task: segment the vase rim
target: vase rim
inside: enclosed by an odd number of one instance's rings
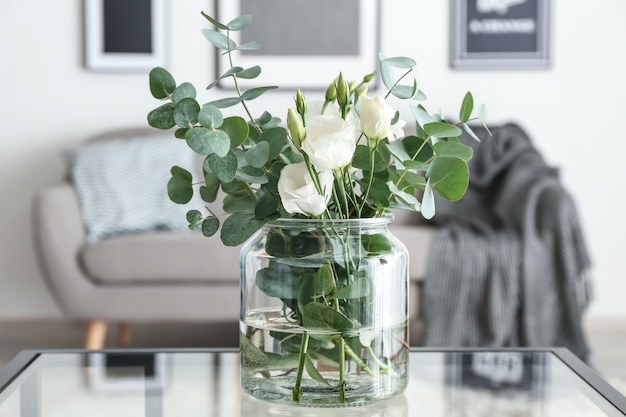
[[[392,222],[395,217],[392,213],[386,213],[380,217],[364,218],[334,219],[300,218],[279,218],[268,222],[266,226],[283,227],[300,227],[307,226],[316,227],[349,225],[356,226],[380,227],[385,226]]]

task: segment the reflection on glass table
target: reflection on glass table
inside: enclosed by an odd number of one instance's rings
[[[410,356],[410,376],[408,388],[402,396],[364,407],[325,409],[278,405],[258,400],[242,393],[239,383],[239,357],[236,351],[173,349],[168,350],[57,351],[24,351],[0,372],[0,417],[35,416],[43,417],[136,416],[233,416],[237,417],[292,416],[369,416],[373,417],[454,416],[520,416],[524,417],[565,416],[626,416],[626,399],[568,351],[561,349],[531,350],[412,350]]]

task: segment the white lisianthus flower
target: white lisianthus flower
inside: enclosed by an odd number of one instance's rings
[[[368,97],[362,97],[361,102],[361,116],[360,120],[361,130],[368,139],[368,141],[375,143],[389,136],[389,132],[391,127],[391,122],[395,113],[386,103],[384,98],[380,96],[376,96],[372,98]]]
[[[311,216],[317,216],[321,214],[325,211],[327,204],[331,197],[332,192],[333,174],[327,171],[320,172],[318,176],[324,195],[320,195],[315,186],[305,162],[286,165],[281,171],[278,182],[278,191],[283,205],[286,211],[290,213],[298,213]]]
[[[302,149],[308,156],[315,167],[321,171],[330,171],[344,167],[350,163],[354,154],[358,137],[358,124],[355,118],[344,120],[340,117],[331,115],[324,114],[307,118],[306,131],[306,138],[302,143]]]

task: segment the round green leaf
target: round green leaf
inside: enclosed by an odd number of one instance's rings
[[[248,164],[254,167],[262,167],[268,160],[270,147],[268,142],[259,142],[246,150],[245,159]]]
[[[457,142],[453,142],[443,141],[444,142],[439,142],[433,145],[434,152],[438,156],[445,156],[456,157],[461,159],[467,162],[472,158],[473,154],[472,148],[466,145]]]
[[[172,95],[172,99],[174,103],[175,103],[185,98],[194,98],[195,100],[196,94],[196,89],[191,83],[185,82],[179,86],[175,89]]]
[[[235,148],[239,146],[245,142],[248,136],[249,132],[249,126],[245,119],[241,117],[237,116],[228,117],[223,120],[223,123],[220,129],[227,133],[230,139],[230,147]]]
[[[171,103],[167,103],[153,110],[148,114],[147,119],[150,126],[160,129],[166,130],[171,128],[176,125],[174,118],[174,110],[175,106]]]
[[[164,99],[168,97],[172,94],[176,87],[176,83],[174,79],[170,73],[165,69],[161,67],[156,67],[151,70],[149,74],[149,85],[152,96],[157,99]]]
[[[189,147],[197,153],[203,155],[207,155],[212,153],[212,148],[210,144],[211,135],[212,131],[210,129],[203,127],[194,127],[188,129],[185,135],[186,141]]]
[[[209,142],[212,149],[218,156],[223,157],[227,155],[230,150],[231,143],[227,133],[221,130],[215,130],[209,132]]]
[[[252,16],[248,15],[243,15],[234,19],[225,25],[232,31],[239,31],[243,29],[249,25],[252,20]]]
[[[191,98],[184,98],[177,102],[175,105],[173,116],[176,124],[177,125],[184,128],[194,126],[198,121],[198,114],[200,110],[200,106],[195,99]]]
[[[268,160],[272,160],[278,156],[285,145],[289,143],[286,129],[282,127],[275,127],[264,131],[260,138],[260,141],[265,141],[269,143],[270,148],[269,153]]]
[[[253,79],[257,77],[261,74],[261,67],[257,65],[246,69],[242,71],[237,74],[237,78],[248,79]]]
[[[210,237],[214,235],[217,231],[219,228],[220,223],[218,218],[213,216],[214,217],[209,217],[205,219],[202,223],[201,228],[202,234],[206,237]]]
[[[200,228],[202,224],[203,218],[202,214],[197,210],[191,210],[186,213],[186,218],[189,224],[189,229],[194,230],[196,230]]]
[[[201,125],[208,128],[212,129],[216,129],[221,127],[223,123],[224,119],[221,111],[216,107],[212,105],[208,104],[203,106],[200,110],[198,114],[198,120]]]
[[[423,125],[423,129],[429,136],[440,137],[458,137],[462,134],[462,130],[455,126],[448,123],[442,122],[432,122]]]
[[[173,167],[171,171],[172,175],[167,185],[167,190],[170,200],[179,204],[185,204],[189,202],[193,196],[192,181],[191,174],[187,171],[179,167]]]
[[[265,221],[256,219],[252,212],[241,212],[239,213],[235,213],[228,217],[224,222],[221,229],[220,236],[223,243],[227,246],[237,246],[243,243],[248,239],[265,224]],[[279,278],[273,274],[270,278],[274,279]]]
[[[235,179],[238,167],[238,160],[236,155],[231,150],[223,157],[221,157],[216,154],[211,154],[208,158],[209,165],[212,171],[221,182],[225,183],[229,183]]]
[[[278,210],[279,199],[273,195],[269,193],[267,193],[260,198],[255,207],[255,218],[260,219],[264,219],[276,212],[277,208]]]
[[[455,201],[460,199],[467,189],[469,182],[469,170],[466,162],[459,158],[453,157],[437,157],[432,162],[426,174],[431,187],[442,198],[449,201]]]

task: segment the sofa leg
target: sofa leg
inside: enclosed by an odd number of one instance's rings
[[[117,326],[118,338],[117,336],[118,343],[118,347],[123,347],[121,348],[129,347],[131,343],[132,333],[132,325],[128,322],[119,322]]]
[[[102,349],[105,343],[107,330],[107,322],[103,320],[97,319],[95,320],[91,320],[88,324],[85,342],[85,349]]]

